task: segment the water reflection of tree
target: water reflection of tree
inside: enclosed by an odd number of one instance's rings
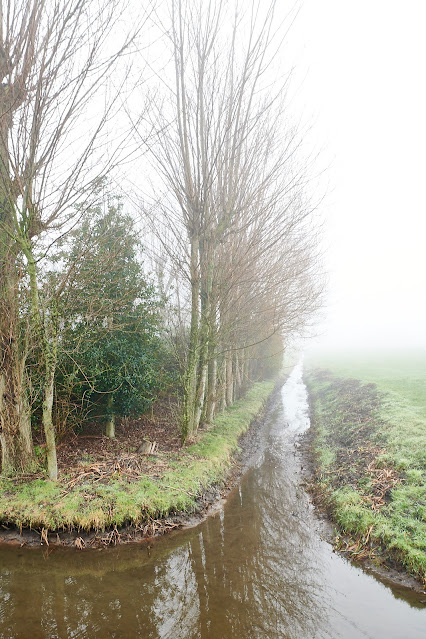
[[[0,550],[0,636],[46,638],[103,638],[107,637],[155,639],[230,639],[234,637],[284,639],[335,637],[340,633],[329,624],[327,610],[335,620],[337,611],[333,612],[333,593],[328,585],[327,566],[316,534],[312,534],[306,512],[306,496],[298,495],[293,452],[280,431],[274,432],[274,423],[280,424],[281,416],[274,414],[263,462],[248,472],[241,486],[229,500],[225,510],[210,518],[199,527],[154,543],[149,554],[146,546],[136,546],[100,552],[78,553],[74,551],[54,552],[46,557],[33,550]]]
[[[103,553],[53,555],[44,561],[39,554],[28,553],[14,563],[14,571],[6,571],[0,579],[3,597],[8,594],[5,636],[25,636],[22,612],[32,600],[32,619],[25,622],[42,637],[117,637],[172,638],[284,637],[319,636],[319,612],[323,607],[321,588],[322,577],[314,553],[309,547],[310,533],[287,510],[287,493],[294,489],[287,481],[280,458],[283,454],[279,441],[271,442],[266,463],[248,473],[240,496],[236,493],[223,513],[207,520],[201,527],[153,546],[151,558],[144,547]]]
[[[218,519],[207,522],[196,543],[191,543],[191,556],[194,574],[197,580],[197,597],[200,603],[200,615],[197,635],[204,638],[227,637],[286,637],[319,636],[321,623],[318,618],[321,607],[321,577],[314,557],[297,552],[299,545],[303,546],[308,532],[299,534],[289,527],[283,531],[283,524],[292,515],[283,512],[283,500],[282,487],[277,481],[272,467],[268,478],[252,473],[245,487],[242,508],[228,507],[223,523]],[[290,550],[282,547],[295,535]],[[220,527],[224,533],[222,539]]]
[[[3,636],[24,636],[30,632],[35,637],[120,637],[173,638],[200,637],[206,638],[229,637],[302,636],[301,627],[308,637],[317,610],[313,572],[285,566],[277,542],[283,538],[276,499],[279,487],[273,479],[263,486],[256,473],[252,473],[244,491],[242,508],[238,503],[238,496],[222,518],[218,516],[209,520],[201,527],[170,541],[172,548],[165,556],[154,548],[151,560],[144,549],[133,548],[133,560],[125,551],[123,560],[126,570],[120,564],[120,554],[86,555],[84,569],[84,557],[74,557],[75,571],[73,575],[72,557],[68,552],[62,562],[57,558],[43,560],[40,555],[30,554],[28,566],[25,561],[14,571],[4,571],[0,580],[3,606]],[[267,498],[278,516],[266,512],[255,493],[261,491],[261,500]],[[296,581],[296,571],[303,578]],[[27,610],[26,619],[22,614],[22,610]],[[299,620],[297,624],[288,617]]]

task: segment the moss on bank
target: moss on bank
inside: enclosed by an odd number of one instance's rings
[[[105,482],[89,480],[76,486],[70,486],[69,478],[63,476],[57,483],[42,479],[15,481],[5,478],[0,480],[0,523],[21,528],[45,529],[59,532],[65,530],[101,531],[113,526],[133,525],[140,526],[151,519],[166,517],[182,511],[189,513],[196,511],[198,497],[211,485],[224,479],[234,454],[238,449],[238,440],[259,413],[274,387],[275,381],[266,381],[254,385],[244,398],[236,402],[225,412],[218,415],[209,429],[199,434],[195,442],[177,453],[169,454],[165,472],[160,476],[141,476],[137,481],[129,481],[118,473]]]
[[[426,475],[425,454],[426,412],[422,406],[409,406],[403,395],[387,390],[385,381],[378,385],[357,380],[337,378],[329,371],[315,370],[309,372],[306,379],[310,394],[312,414],[312,430],[316,483],[315,487],[339,528],[341,548],[358,557],[368,556],[378,561],[393,559],[426,584]]]

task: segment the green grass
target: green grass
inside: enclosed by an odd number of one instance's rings
[[[426,356],[414,355],[361,355],[325,357],[308,362],[311,369],[307,376],[313,411],[314,450],[317,469],[318,486],[342,532],[355,536],[366,536],[370,530],[369,540],[378,544],[409,571],[425,582],[426,578]],[[376,474],[367,468],[371,461],[372,468],[389,470],[399,480],[386,492],[385,503],[377,510],[373,510],[369,499],[374,492]],[[351,379],[361,380],[361,384],[341,381]],[[330,372],[322,375],[317,367]]]
[[[197,499],[208,486],[224,479],[234,454],[237,450],[239,437],[247,430],[274,388],[274,381],[267,381],[254,385],[244,398],[235,403],[225,412],[218,415],[210,429],[199,436],[196,442],[170,457],[169,470],[159,479],[146,476],[137,481],[130,483],[118,476],[105,484],[90,482],[75,487],[68,492],[65,477],[61,482],[55,483],[45,480],[35,480],[24,483],[18,483],[6,478],[0,480],[0,521],[4,524],[37,529],[45,528],[51,531],[72,530],[97,531],[126,524],[140,525],[152,518],[161,518],[177,512],[193,512],[197,506]]]

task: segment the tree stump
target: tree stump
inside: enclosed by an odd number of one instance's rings
[[[142,444],[138,447],[137,452],[138,452],[145,455],[153,454],[157,444],[156,442],[152,442],[146,439],[143,439]]]

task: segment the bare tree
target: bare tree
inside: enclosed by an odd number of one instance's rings
[[[303,240],[312,207],[300,204],[307,181],[305,165],[299,166],[294,160],[300,140],[297,133],[285,123],[285,81],[274,86],[270,69],[281,40],[281,30],[276,27],[275,0],[265,6],[256,1],[244,10],[233,2],[201,2],[194,5],[187,0],[172,0],[166,31],[169,40],[174,70],[173,88],[157,114],[158,142],[151,150],[168,193],[156,209],[155,229],[176,270],[189,285],[190,301],[188,349],[184,379],[182,434],[184,440],[194,433],[202,419],[210,420],[217,408],[218,353],[222,353],[224,385],[227,389],[225,404],[233,400],[233,368],[240,371],[231,354],[238,349],[243,350],[256,341],[256,327],[268,325],[269,334],[301,327],[305,318],[316,306],[319,293],[308,277],[314,275],[314,253],[306,250],[308,243]],[[291,292],[299,287],[300,298],[293,306]],[[302,279],[311,283],[302,290]]]
[[[0,437],[2,452],[2,472],[12,473],[24,468],[31,462],[32,450],[29,416],[27,359],[32,348],[43,363],[43,426],[46,439],[49,477],[56,480],[57,472],[55,437],[52,416],[54,380],[57,357],[58,316],[55,302],[66,284],[69,272],[48,295],[41,296],[39,283],[41,260],[54,240],[73,226],[84,209],[82,205],[96,189],[97,180],[118,162],[119,140],[114,148],[108,144],[109,125],[119,106],[120,86],[112,91],[100,91],[124,52],[128,52],[139,26],[130,35],[119,27],[128,6],[109,0],[88,3],[84,0],[0,0],[0,292],[1,306],[0,333]],[[28,284],[29,300],[21,291]]]

